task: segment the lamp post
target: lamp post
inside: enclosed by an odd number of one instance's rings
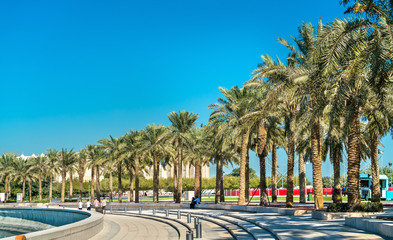
[[[390,162],[388,163],[390,170],[390,176],[391,174],[390,179],[390,186],[393,186],[393,177],[392,166],[392,162]]]
[[[89,191],[88,189],[89,198],[90,200],[90,188],[91,180],[89,180],[89,189],[88,187]]]

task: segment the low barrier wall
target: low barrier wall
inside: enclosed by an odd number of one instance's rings
[[[12,217],[18,217],[24,219],[50,224],[56,226],[49,229],[29,233],[25,234],[26,238],[30,240],[39,240],[60,239],[64,240],[87,239],[95,235],[101,231],[103,227],[103,215],[94,211],[90,212],[57,208],[51,208],[47,209],[43,208],[0,208],[0,214],[6,215],[5,213],[13,214]],[[6,240],[14,240],[16,237],[9,237],[2,239]],[[58,225],[63,222],[66,225]]]

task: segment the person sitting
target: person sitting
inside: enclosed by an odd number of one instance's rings
[[[200,200],[198,196],[196,196],[195,201],[196,204],[199,205],[201,201]]]
[[[192,197],[191,204],[190,205],[190,209],[194,209],[195,203],[196,205],[195,198],[196,197]]]

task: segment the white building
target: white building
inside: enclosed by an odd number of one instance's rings
[[[191,178],[195,176],[195,168],[189,163],[183,163],[183,175],[182,173],[183,178]],[[165,169],[164,167],[160,165],[159,170],[159,178],[162,179],[173,177],[174,168],[167,166]],[[202,174],[202,178],[209,178],[209,165],[204,165],[201,170]],[[146,171],[143,171],[145,179],[152,179],[153,177],[153,167],[151,167],[145,172]],[[88,182],[91,178],[91,169],[87,168],[84,177],[84,182]],[[18,157],[24,159],[26,159],[32,157],[34,158],[38,156],[34,154],[30,156],[26,156],[22,154]],[[53,177],[55,181],[61,182],[62,178],[61,175]],[[78,177],[78,173],[74,173],[73,178]],[[67,172],[66,180],[67,179],[69,178],[69,173]],[[101,180],[105,177],[102,174],[100,178]],[[39,155],[41,156],[45,156],[43,153]]]

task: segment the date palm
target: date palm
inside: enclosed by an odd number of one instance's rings
[[[195,125],[197,118],[198,120],[198,115],[191,112],[185,111],[176,112],[172,112],[167,116],[172,124],[170,130],[172,133],[173,142],[174,142],[177,149],[177,165],[178,163],[177,170],[178,183],[177,185],[178,189],[177,190],[177,195],[175,200],[176,204],[181,202],[182,188],[183,156],[184,148],[191,140],[191,132]]]
[[[153,161],[153,202],[158,204],[159,198],[158,200],[159,194],[159,169],[160,159],[162,158],[165,146],[164,141],[168,134],[167,129],[162,125],[158,125],[152,124],[154,125],[148,125],[145,129],[141,131],[140,139],[141,143],[140,148],[146,155],[150,155]]]
[[[62,181],[61,196],[61,202],[64,203],[65,196],[66,180],[66,176],[67,174],[74,165],[77,157],[75,152],[73,152],[72,148],[71,150],[67,150],[67,148],[62,148],[62,150],[58,152],[58,162],[57,164],[61,172]]]
[[[11,191],[10,180],[11,176],[12,168],[14,161],[16,161],[16,156],[13,154],[2,154],[0,158],[0,173],[1,179],[4,179],[4,183],[6,196],[6,201],[8,201],[11,196],[10,195]]]
[[[79,183],[79,201],[82,201],[83,182],[86,170],[88,158],[88,151],[84,148],[80,150],[77,157],[77,164],[76,169],[78,173]]]
[[[42,154],[42,156],[38,156],[34,158],[33,157],[34,167],[37,173],[39,189],[39,200],[42,200],[42,178],[44,173],[46,172],[47,168],[47,163],[45,158]]]
[[[49,202],[52,202],[53,182],[53,177],[61,172],[58,164],[59,160],[59,155],[57,150],[53,149],[48,149],[45,155],[47,163],[48,170],[47,174],[49,175]]]
[[[236,144],[240,143],[240,166],[239,189],[239,195],[238,204],[243,206],[246,202],[246,181],[246,169],[248,165],[248,161],[249,141],[251,126],[246,124],[240,119],[243,117],[249,112],[250,108],[249,102],[241,100],[248,98],[249,100],[250,91],[245,88],[240,88],[234,85],[230,90],[223,88],[219,88],[225,98],[219,98],[218,103],[209,105],[209,109],[214,109],[213,113],[211,113],[209,121],[210,124],[226,124],[233,129],[233,134]]]
[[[360,18],[356,19],[342,20],[337,19],[333,23],[322,28],[318,45],[318,55],[322,56],[321,66],[323,66],[323,71],[330,73],[334,80],[333,84],[334,88],[332,96],[333,101],[332,108],[333,117],[339,117],[333,112],[345,112],[340,109],[346,109],[347,114],[345,115],[348,140],[348,202],[352,210],[360,204],[359,178],[361,151],[360,147],[361,133],[361,123],[360,119],[366,109],[370,96],[376,95],[379,110],[383,112],[386,108],[384,99],[388,96],[392,77],[389,73],[392,68],[393,64],[391,60],[393,56],[393,41],[392,26],[382,17],[379,22],[372,22],[367,19]],[[358,46],[355,49],[349,46]]]
[[[129,172],[130,178],[130,200],[133,201],[133,191],[134,193],[133,177],[135,174],[135,203],[139,203],[139,179],[141,160],[142,153],[139,146],[140,143],[139,138],[140,132],[132,130],[131,129],[130,133],[126,133],[124,140],[123,154],[126,160],[127,166]]]
[[[122,201],[123,188],[122,185],[122,175],[123,171],[122,167],[123,161],[122,151],[123,145],[123,137],[115,138],[111,136],[107,139],[105,138],[98,141],[102,146],[107,155],[107,163],[110,176],[110,179],[111,179],[113,169],[116,165],[118,177],[118,192],[119,196],[118,201],[120,204]],[[113,187],[111,185],[114,183],[110,180],[110,191],[112,192]],[[111,197],[111,192],[110,195]]]
[[[12,171],[11,175],[14,181],[22,183],[22,202],[23,204],[25,200],[25,196],[26,182],[27,180],[30,184],[32,180],[33,182],[33,176],[32,172],[34,168],[34,166],[32,160],[28,158],[29,159],[24,159],[20,157],[13,161],[12,167]],[[31,201],[31,197],[30,196],[29,201]],[[30,190],[31,188],[31,183],[30,185]]]

